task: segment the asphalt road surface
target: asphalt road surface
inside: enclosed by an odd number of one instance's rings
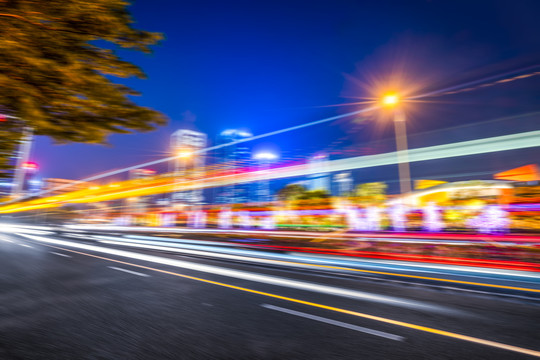
[[[301,265],[297,260],[269,259],[262,261],[159,249],[86,239],[83,233],[78,239],[50,232],[0,233],[0,359],[320,359],[523,359],[540,357],[540,319],[539,280],[535,274],[489,273],[474,273],[434,274],[441,269],[392,268],[393,273],[405,275],[400,277],[367,272],[342,271],[323,266]],[[494,284],[491,288],[450,282],[458,280]],[[446,282],[422,281],[413,274],[445,278]],[[357,269],[371,269],[369,264],[360,264]]]

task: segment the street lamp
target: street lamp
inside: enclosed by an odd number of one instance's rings
[[[400,186],[400,192],[403,194],[411,191],[411,184],[410,167],[408,157],[408,149],[406,128],[405,115],[402,108],[398,105],[401,101],[400,97],[397,94],[391,93],[382,97],[381,102],[383,106],[393,111],[393,119],[395,130],[396,143],[398,163]]]
[[[399,102],[399,98],[397,95],[393,94],[388,94],[383,97],[382,101],[385,106],[394,106],[398,104]]]

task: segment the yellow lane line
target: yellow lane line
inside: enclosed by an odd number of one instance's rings
[[[281,262],[290,264],[303,265],[307,265],[315,267],[327,268],[332,269],[352,271],[357,272],[377,274],[411,278],[429,280],[462,284],[498,288],[507,289],[540,293],[540,289],[526,288],[493,284],[473,282],[458,280],[438,278],[414,275],[385,272],[373,270],[368,270],[351,268],[328,265],[313,264],[284,261],[279,260]]]
[[[502,349],[539,357],[540,357],[540,351],[532,350],[520,347],[460,334],[419,325],[368,314],[358,312],[302,300],[279,295],[251,289],[224,283],[196,277],[165,270],[132,263],[100,256],[77,251],[51,245],[40,243],[42,245],[74,253],[113,262],[145,269],[193,280],[210,284],[242,291],[296,303],[355,316],[381,322],[431,333],[448,337]]]

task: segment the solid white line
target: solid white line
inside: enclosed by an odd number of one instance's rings
[[[263,304],[260,306],[270,309],[306,318],[337,326],[373,335],[397,341],[403,341],[406,339],[401,336],[380,331],[363,327],[330,319],[297,311],[289,309],[267,304]]]
[[[133,271],[117,267],[112,266],[108,266],[108,268],[109,268],[120,271],[144,277],[149,277],[150,275]]]
[[[50,251],[50,253],[60,256],[64,257],[68,257],[71,258],[71,256],[66,254],[56,252]]]
[[[32,246],[25,244],[18,244],[21,246],[29,248],[34,248]]]

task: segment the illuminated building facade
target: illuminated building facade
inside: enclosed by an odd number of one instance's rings
[[[243,142],[218,149],[217,153],[218,161],[221,165],[224,172],[228,172],[240,176],[243,168],[247,170],[251,163],[251,151]],[[253,184],[234,184],[217,190],[216,202],[221,204],[234,203],[244,203],[249,201]],[[248,138],[253,136],[249,131],[234,129],[229,129],[220,133],[218,140],[218,144],[226,144]]]
[[[326,169],[326,164],[329,159],[328,154],[324,153],[319,153],[311,157],[310,157],[308,161],[310,172],[313,172],[313,175],[308,175],[308,190],[324,190],[330,193],[330,175]]]
[[[193,179],[204,176],[204,169],[206,157],[204,153],[198,153],[198,150],[204,149],[207,145],[207,135],[203,133],[186,129],[180,129],[172,134],[171,139],[171,147],[172,153],[177,156],[173,161],[174,172],[178,181],[189,178]],[[187,191],[182,191],[178,190],[172,194],[172,204],[201,205],[204,201],[202,189]]]

